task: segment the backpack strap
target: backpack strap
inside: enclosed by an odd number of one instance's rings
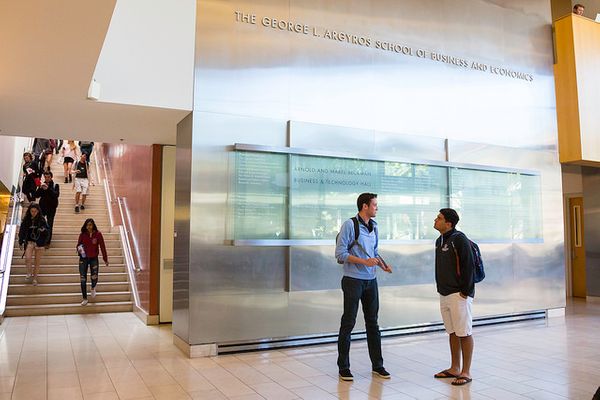
[[[457,275],[459,277],[461,276],[460,271],[460,262],[457,250],[456,249],[453,241],[450,241],[451,247],[452,247],[455,254],[456,259],[456,263]],[[456,232],[452,234],[449,238],[449,239],[458,234],[459,231],[456,231]]]
[[[348,250],[349,250],[353,247],[358,244],[360,247],[360,245],[358,242],[358,238],[360,234],[360,231],[358,219],[356,217],[352,217],[351,220],[353,221],[354,229],[354,241],[349,245]]]
[[[359,223],[357,217],[353,217],[351,218],[354,224],[354,240],[357,241],[359,241],[358,240],[360,233]]]

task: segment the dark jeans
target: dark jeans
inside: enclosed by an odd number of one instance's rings
[[[338,340],[338,358],[337,362],[339,370],[350,369],[349,353],[351,340],[351,333],[356,321],[359,303],[360,300],[362,305],[366,328],[368,349],[373,369],[383,367],[383,361],[381,349],[381,338],[378,323],[378,313],[379,305],[377,280],[364,280],[351,278],[344,276],[341,282],[344,298],[344,311],[341,321]]]
[[[50,244],[52,238],[52,234],[53,224],[56,213],[56,208],[42,208],[42,214],[45,216],[50,229],[49,232],[48,237],[47,244]]]
[[[96,287],[98,281],[98,277],[99,265],[98,257],[88,258],[84,258],[80,257],[79,264],[80,277],[81,285],[81,290],[83,299],[87,299],[87,274],[88,266],[90,267],[91,285],[92,289]]]

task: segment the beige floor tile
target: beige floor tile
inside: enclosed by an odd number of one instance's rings
[[[251,386],[256,392],[263,397],[268,400],[289,400],[298,398],[298,395],[282,386],[274,382],[270,383],[266,383],[256,384]]]
[[[71,388],[75,387],[78,388],[80,387],[80,383],[79,378],[77,372],[48,372],[47,377],[47,383],[48,389]]]
[[[13,376],[9,376],[5,377],[0,377],[0,393],[11,393],[13,389],[15,381],[15,377]]]
[[[80,400],[84,398],[79,387],[71,387],[67,388],[48,388],[48,400]]]
[[[215,389],[216,390],[204,391],[190,392],[189,394],[192,399],[195,400],[225,400],[230,399],[221,392]]]
[[[149,388],[152,394],[156,400],[191,400],[191,397],[178,385],[167,385],[163,386],[153,386]]]
[[[119,400],[119,398],[116,392],[106,392],[102,393],[97,393],[85,394],[84,392],[84,400]]]

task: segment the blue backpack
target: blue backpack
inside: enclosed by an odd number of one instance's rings
[[[483,262],[481,255],[480,249],[476,243],[472,241],[465,235],[465,237],[469,244],[472,255],[473,263],[473,279],[474,283],[479,283],[485,278],[485,274]],[[456,256],[457,264],[457,275],[460,276],[460,265],[459,261],[458,254],[452,241],[452,246]]]

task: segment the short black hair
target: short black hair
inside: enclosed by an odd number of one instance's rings
[[[362,205],[365,204],[369,206],[371,201],[373,198],[377,198],[377,194],[371,193],[363,193],[358,196],[357,201],[357,206],[359,213],[362,209]]]
[[[586,7],[581,4],[578,3],[573,6],[573,11],[577,11],[578,8],[581,8],[586,9],[584,8]]]
[[[47,170],[48,171],[44,171],[43,175],[49,175],[52,179],[53,177],[53,173],[51,171]]]
[[[443,215],[446,222],[450,222],[451,223],[453,228],[457,225],[460,219],[458,214],[454,209],[450,208],[444,208],[439,210],[439,212]]]
[[[93,225],[93,231],[98,231],[98,229],[93,218],[89,218],[87,219],[86,219],[81,229],[81,233],[86,233],[87,231],[87,224],[91,222]]]

